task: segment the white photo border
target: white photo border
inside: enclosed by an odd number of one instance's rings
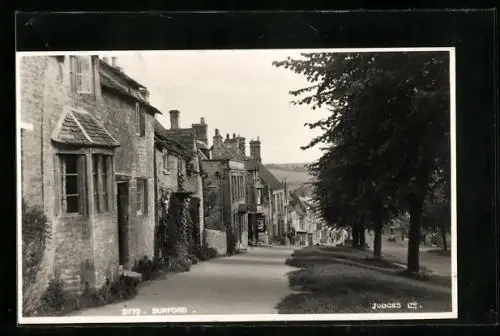
[[[349,53],[358,52],[418,52],[445,51],[449,52],[450,97],[451,187],[451,298],[452,312],[414,313],[388,313],[322,314],[245,314],[223,315],[194,315],[132,316],[94,316],[90,317],[76,316],[46,317],[22,317],[22,240],[21,233],[22,193],[17,192],[17,307],[19,324],[64,324],[139,323],[169,323],[224,322],[269,322],[292,321],[354,321],[397,320],[458,319],[458,285],[457,262],[457,214],[456,159],[456,59],[454,47],[415,48],[407,47],[405,48],[358,48],[278,49],[258,49],[182,50],[138,50],[116,51],[82,51],[16,52],[16,139],[17,189],[22,191],[20,170],[21,164],[20,148],[21,144],[21,128],[31,128],[32,124],[27,124],[21,120],[21,111],[20,76],[19,69],[21,56],[46,56],[103,54],[128,55],[139,52],[146,55],[172,53],[193,52],[271,52],[275,51]]]

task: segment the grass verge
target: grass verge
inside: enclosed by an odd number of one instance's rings
[[[346,264],[346,258],[335,261],[324,256],[311,257],[311,251],[304,251],[300,250],[295,253],[293,258],[289,259],[288,265],[301,268],[288,274],[290,287],[297,292],[283,299],[277,306],[279,313],[286,314],[350,313],[397,313],[420,312],[444,312],[451,311],[451,287],[443,284],[439,285],[404,275],[403,271],[394,269],[391,265],[385,268],[379,265],[375,268],[372,261],[366,263]],[[309,256],[301,256],[301,252],[309,252]],[[360,257],[359,252],[352,252]],[[348,254],[347,248],[343,253]]]

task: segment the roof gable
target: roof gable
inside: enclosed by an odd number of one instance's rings
[[[52,140],[58,143],[76,145],[91,146],[108,147],[112,148],[120,146],[119,142],[113,137],[95,117],[86,111],[65,109],[61,115],[52,135]]]

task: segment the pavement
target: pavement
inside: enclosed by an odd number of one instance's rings
[[[277,314],[276,305],[285,297],[293,292],[289,287],[287,273],[296,269],[285,265],[285,261],[298,247],[287,246],[285,247],[251,247],[246,253],[234,255],[230,257],[222,257],[194,264],[189,272],[179,273],[167,273],[166,278],[145,282],[140,286],[137,296],[130,300],[100,307],[87,309],[75,312],[68,316],[114,316],[139,312],[145,315],[153,314],[153,309],[157,310],[172,308],[186,309],[186,314],[200,314],[204,315],[225,314]]]
[[[419,257],[420,265],[432,270],[436,275],[451,276],[451,257],[430,253],[427,252],[436,248],[425,247],[421,246],[420,249],[420,255]],[[382,256],[390,256],[399,261],[405,266],[407,263],[407,252],[408,240],[402,240],[399,236],[395,242],[390,242],[387,235],[383,235],[382,240]],[[372,250],[373,246],[374,233],[371,236],[367,235],[366,240]]]

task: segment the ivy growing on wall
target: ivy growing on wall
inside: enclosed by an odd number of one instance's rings
[[[47,242],[51,237],[50,228],[42,207],[30,205],[23,199],[22,202],[22,259],[23,293],[27,293],[26,289],[32,286],[36,280],[36,276],[42,260]]]

